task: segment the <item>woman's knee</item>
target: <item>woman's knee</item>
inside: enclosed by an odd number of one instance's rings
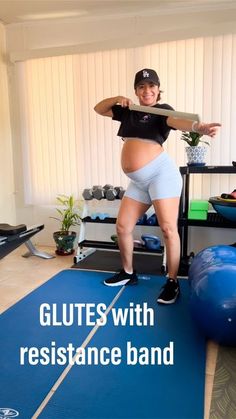
[[[116,224],[116,231],[118,235],[124,235],[131,234],[133,232],[135,225],[135,224],[133,225],[132,223],[128,223],[126,219],[126,221],[118,218]]]
[[[164,237],[166,240],[170,240],[176,237],[177,234],[178,236],[178,230],[177,225],[170,223],[166,222],[161,225],[160,226],[162,232]]]

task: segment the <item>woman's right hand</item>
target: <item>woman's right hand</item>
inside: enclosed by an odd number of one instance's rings
[[[130,99],[126,97],[122,96],[118,96],[117,98],[117,102],[115,102],[123,107],[128,107],[133,104],[133,101]]]
[[[111,106],[118,104],[123,107],[127,107],[131,105],[133,103],[132,100],[123,96],[115,96],[117,97],[113,97],[105,99],[98,103],[94,108],[95,111],[99,114],[103,116],[107,116],[111,117],[113,116],[111,108],[113,107]]]

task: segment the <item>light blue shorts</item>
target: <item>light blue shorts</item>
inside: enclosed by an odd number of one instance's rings
[[[182,178],[178,168],[166,152],[162,152],[156,158],[140,169],[126,174],[131,180],[126,191],[124,196],[131,198],[141,203],[151,204],[153,200],[176,197],[180,197],[182,188]]]

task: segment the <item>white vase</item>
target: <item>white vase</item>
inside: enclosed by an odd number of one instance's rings
[[[187,164],[191,166],[196,165],[202,166],[206,164],[205,160],[207,149],[207,147],[201,146],[189,146],[185,148],[187,156]]]

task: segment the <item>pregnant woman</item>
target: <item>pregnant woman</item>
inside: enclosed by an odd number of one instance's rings
[[[153,205],[163,236],[166,248],[168,272],[168,278],[157,300],[158,303],[170,304],[175,302],[180,292],[177,276],[180,259],[180,242],[177,224],[180,198],[182,186],[182,179],[178,168],[163,148],[163,144],[167,139],[171,129],[185,131],[192,131],[215,137],[219,123],[203,123],[177,118],[130,110],[129,106],[133,104],[132,100],[122,95],[101,100],[94,108],[97,113],[103,116],[111,117],[121,123],[118,134],[124,141],[121,157],[121,167],[131,181],[120,204],[116,227],[122,264],[122,270],[104,281],[105,285],[112,286],[133,285],[138,283],[137,275],[133,268],[133,231],[138,219]],[[169,104],[158,104],[161,97],[160,80],[156,72],[151,69],[142,69],[135,75],[134,88],[140,105],[168,110],[174,110]]]

